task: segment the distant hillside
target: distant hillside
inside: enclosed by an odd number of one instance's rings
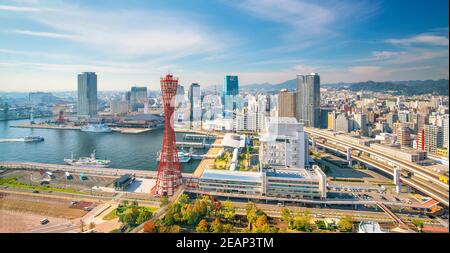
[[[409,95],[416,95],[432,93],[439,95],[449,95],[449,79],[442,79],[440,80],[423,80],[401,81],[395,81],[377,82],[371,81],[352,83],[321,84],[321,87],[328,88],[335,88],[340,89],[345,88],[354,91],[392,92],[396,94]],[[296,79],[292,79],[278,84],[271,84],[267,83],[261,84],[253,84],[244,86],[241,88],[252,90],[260,89],[269,91],[270,90],[279,90],[283,89],[296,90]]]

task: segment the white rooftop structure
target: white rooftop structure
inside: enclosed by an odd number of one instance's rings
[[[244,135],[239,135],[228,133],[226,133],[221,143],[221,145],[225,147],[236,148],[244,148],[245,146],[245,140],[246,136]]]
[[[358,233],[387,233],[383,231],[382,231],[379,224],[377,222],[371,221],[366,221],[364,222],[360,222],[359,225],[358,229]]]

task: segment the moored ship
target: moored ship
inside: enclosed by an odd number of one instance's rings
[[[88,132],[103,133],[112,132],[112,129],[106,125],[104,124],[88,124],[90,125],[83,126],[79,129],[84,132]]]
[[[74,159],[73,156],[69,159],[64,159],[64,162],[69,165],[76,166],[95,167],[100,168],[104,168],[109,167],[109,165],[111,161],[110,160],[106,160],[96,159],[95,154],[95,150],[91,153],[90,157],[81,157],[78,159]]]

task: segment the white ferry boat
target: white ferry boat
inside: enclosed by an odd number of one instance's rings
[[[78,159],[74,159],[73,156],[69,159],[64,159],[64,162],[69,165],[76,166],[94,167],[99,168],[104,168],[109,167],[109,165],[111,161],[109,160],[104,160],[96,159],[95,154],[95,150],[94,150],[90,157],[81,157]]]
[[[40,136],[28,136],[24,137],[24,142],[29,142],[27,143],[34,142],[39,142],[44,141],[44,138]]]
[[[88,124],[90,125],[83,126],[79,129],[84,132],[88,132],[103,133],[112,132],[112,129],[106,125],[104,124]]]

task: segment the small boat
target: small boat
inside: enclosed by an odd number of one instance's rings
[[[86,132],[105,133],[112,132],[112,129],[106,125],[104,124],[88,124],[90,125],[82,126],[80,129],[81,131]]]
[[[24,138],[24,142],[30,143],[35,142],[39,142],[44,141],[44,138],[40,136],[27,136]]]
[[[177,153],[180,164],[181,163],[187,163],[191,160],[192,156],[192,151],[188,153],[189,152],[183,152],[185,151],[181,150]],[[161,156],[160,152],[159,151],[157,154],[157,159],[156,159],[159,163]]]
[[[90,157],[81,157],[78,159],[74,159],[73,156],[69,159],[64,159],[64,162],[69,165],[76,166],[94,167],[99,168],[104,168],[109,167],[109,165],[111,161],[109,160],[104,160],[96,159],[95,154],[95,150],[94,150]]]

